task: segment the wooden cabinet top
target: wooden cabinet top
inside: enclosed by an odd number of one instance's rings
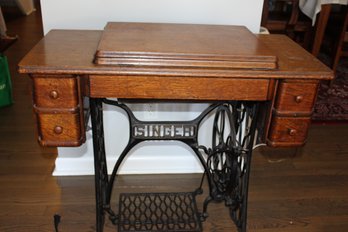
[[[105,65],[159,67],[193,68],[216,69],[275,69],[277,66],[276,56],[245,27],[239,26],[202,25],[182,24],[138,23],[137,23],[108,23],[103,32],[96,54],[95,63]]]
[[[134,38],[132,43],[131,38],[144,31],[144,27],[131,23],[111,24],[106,27],[111,29],[103,31],[75,30],[53,30],[46,35],[19,64],[19,69],[21,73],[69,74],[140,75],[218,77],[249,78],[282,78],[330,79],[333,75],[332,71],[294,42],[282,35],[259,35],[255,36],[240,27],[188,25],[186,26],[173,24],[166,30],[158,30],[162,25],[154,24],[147,28],[151,28],[157,25],[157,30],[143,34],[143,44],[139,44],[139,39]],[[126,37],[126,43],[108,38],[125,26],[135,29],[118,36],[123,42]],[[155,63],[149,64],[144,64],[144,59],[139,59],[140,53],[146,54],[148,59],[151,55]],[[104,58],[110,58],[122,60],[127,62],[119,64],[108,65]],[[162,35],[161,43],[151,43],[152,34]],[[170,41],[166,42],[172,46],[165,50],[163,41],[167,41],[167,37],[175,37]],[[180,61],[175,65],[168,65],[165,59]],[[192,36],[194,30],[198,31],[204,39]],[[96,64],[95,59],[101,58],[100,62],[105,61],[104,65]],[[215,41],[211,49],[207,43],[211,40]],[[132,59],[132,52],[126,52],[132,50],[137,60]],[[185,32],[179,31],[182,27],[186,28]],[[140,45],[131,49],[134,43]],[[241,40],[236,47],[232,45]],[[271,65],[277,60],[276,67]],[[123,48],[115,49],[122,44]],[[192,60],[196,62],[196,66],[192,64]],[[213,40],[216,36],[220,40]],[[172,47],[177,43],[178,47]],[[251,66],[256,63],[256,67]],[[194,40],[199,46],[195,45]],[[105,41],[114,41],[109,43]],[[215,33],[215,37],[211,36]]]

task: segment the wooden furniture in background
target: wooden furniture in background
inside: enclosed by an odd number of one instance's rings
[[[20,10],[22,14],[27,15],[31,14],[32,12],[36,10],[35,8],[35,4],[34,4],[36,0],[0,0],[0,6],[11,7],[15,7],[19,9]]]
[[[0,5],[0,53],[4,52],[7,49],[18,39],[17,36],[13,37],[8,36],[7,33],[7,28],[5,20],[3,16],[2,9]]]
[[[347,5],[348,1],[346,0],[334,0],[316,1],[300,0],[300,5],[301,11],[303,11],[307,16],[311,18],[316,28],[312,49],[312,54],[317,57],[319,54],[320,50],[323,40],[330,14],[332,9],[332,5],[336,4],[343,5]],[[317,15],[319,12],[319,16],[317,20]]]
[[[312,26],[310,20],[304,15],[302,13],[299,8],[299,0],[264,0],[261,25],[266,28],[272,33],[278,33],[287,35],[302,46],[307,49],[309,48],[312,37]],[[272,4],[270,8],[270,3]]]
[[[332,70],[333,69],[335,72],[339,63],[340,58],[344,56],[348,56],[348,52],[346,46],[345,48],[345,43],[348,43],[348,7],[347,5],[344,9],[344,16],[342,21],[343,21],[339,35],[336,47],[333,58]]]
[[[331,10],[331,4],[326,4],[321,6],[321,10],[316,27],[315,37],[314,38],[312,50],[312,54],[317,57],[319,54],[322,43],[324,36],[325,31],[329,17]]]

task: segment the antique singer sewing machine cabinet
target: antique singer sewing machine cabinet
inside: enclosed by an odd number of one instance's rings
[[[251,155],[253,144],[263,142],[272,147],[301,146],[305,143],[319,81],[332,79],[332,72],[315,58],[285,36],[279,35],[254,35],[244,27],[234,26],[134,23],[108,23],[103,31],[71,30],[52,30],[27,55],[19,65],[19,72],[29,74],[33,82],[33,107],[37,123],[38,139],[42,146],[79,146],[85,142],[85,125],[88,118],[86,112],[91,111],[95,164],[97,219],[97,231],[103,231],[105,213],[120,231],[202,231],[202,223],[207,217],[209,203],[213,201],[224,202],[239,231],[246,231],[247,197]],[[202,192],[201,186],[189,193],[141,193],[137,194],[121,193],[117,213],[113,208],[111,201],[112,191],[119,167],[130,149],[141,142],[150,140],[178,140],[190,146],[202,164],[209,188],[203,207],[196,205],[195,197]],[[103,103],[121,107],[129,117],[130,136],[128,144],[116,163],[111,176],[107,176],[103,128]],[[211,105],[192,121],[142,121],[136,118],[125,103],[152,101],[169,102],[207,102]],[[198,132],[201,121],[209,115],[214,115],[211,146],[202,146],[198,140]]]

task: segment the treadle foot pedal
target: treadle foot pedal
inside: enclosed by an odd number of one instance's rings
[[[186,193],[121,193],[119,203],[119,214],[118,231],[121,232],[159,231],[176,232],[202,232],[202,227],[200,219],[200,215],[198,212],[194,193],[190,192]]]

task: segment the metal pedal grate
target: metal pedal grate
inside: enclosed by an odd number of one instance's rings
[[[151,231],[156,232],[156,231],[179,232],[201,232],[202,228],[196,204],[194,193],[120,193],[119,212],[118,231],[121,232],[131,231],[129,232]]]

